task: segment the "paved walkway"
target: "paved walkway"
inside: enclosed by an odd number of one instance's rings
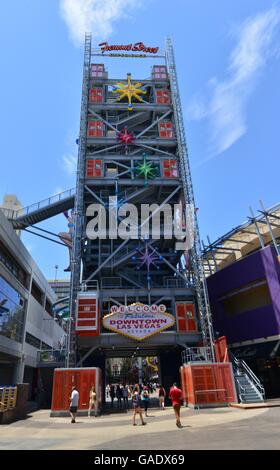
[[[280,449],[280,434],[279,430],[280,414],[280,408],[274,408],[247,410],[231,408],[220,408],[204,410],[191,410],[187,408],[182,408],[182,422],[184,426],[182,430],[176,429],[173,411],[170,407],[163,411],[156,409],[151,409],[149,413],[151,416],[147,418],[147,426],[132,426],[132,415],[131,411],[126,414],[112,414],[96,418],[78,417],[76,424],[71,424],[69,418],[49,418],[49,410],[40,410],[33,413],[28,419],[11,424],[0,426],[0,449],[8,449],[51,450],[60,449],[83,450],[116,450],[137,449],[141,450],[196,449]]]

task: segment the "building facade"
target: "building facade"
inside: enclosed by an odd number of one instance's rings
[[[58,349],[64,330],[57,324],[52,311],[52,305],[56,300],[56,296],[47,281],[16,233],[12,225],[0,209],[0,384],[5,385],[25,382],[30,384],[30,399],[34,397],[39,380],[38,351]]]
[[[225,335],[231,351],[236,357],[245,360],[262,382],[266,392],[266,397],[280,397],[280,284],[279,245],[280,228],[278,220],[279,214],[279,204],[255,219],[237,228],[214,243],[205,250],[204,257],[204,262],[209,274],[207,281],[215,331],[218,336]],[[209,263],[212,263],[210,275]]]
[[[134,76],[125,67],[126,53],[117,54],[111,50],[124,50],[122,46],[113,46],[103,50],[92,50],[90,35],[86,35],[76,197],[75,204],[75,230],[72,253],[70,297],[72,323],[69,347],[68,365],[96,366],[106,370],[105,361],[113,357],[158,356],[161,380],[167,387],[178,377],[182,351],[188,346],[209,345],[211,334],[211,321],[204,289],[199,237],[176,72],[173,49],[169,39],[166,44],[166,51],[160,53],[156,47],[143,54],[129,53],[137,61],[152,57],[156,62],[151,68],[149,77]],[[173,214],[166,225],[164,206],[185,208],[188,203],[192,208],[192,226],[194,242],[190,247],[177,249],[174,227],[177,216]],[[102,61],[104,57],[114,60],[123,59],[123,74],[119,77],[113,77]],[[130,210],[135,210],[134,234],[126,237],[120,235],[119,226],[125,231],[129,224],[126,218]],[[155,238],[149,231],[143,235],[142,226],[149,223],[154,210],[159,215]],[[103,219],[107,224],[101,236],[95,237],[94,228]],[[157,204],[157,209],[153,207],[144,221],[140,217],[143,206]],[[156,329],[156,322],[164,327]],[[111,315],[117,315],[116,322]]]

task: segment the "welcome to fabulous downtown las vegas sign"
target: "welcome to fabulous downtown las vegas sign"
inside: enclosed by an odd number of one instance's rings
[[[128,306],[121,305],[119,306],[111,306],[111,313],[103,317],[103,326],[107,329],[138,341],[141,341],[156,334],[161,332],[174,325],[175,321],[174,316],[166,312],[166,306],[162,304],[158,305],[145,305],[140,303],[136,303]]]

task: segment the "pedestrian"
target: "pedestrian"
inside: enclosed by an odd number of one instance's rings
[[[180,411],[182,400],[182,391],[179,387],[178,389],[177,383],[173,383],[173,387],[170,388],[169,395],[170,400],[171,398],[173,408],[175,413],[176,420],[176,424],[178,428],[182,428],[182,425],[180,419]]]
[[[89,403],[88,416],[90,419],[92,407],[94,409],[95,415],[96,417],[96,405],[97,397],[96,393],[95,388],[93,385],[90,390],[89,399]]]
[[[122,408],[122,404],[123,392],[121,387],[118,383],[116,391],[116,396],[118,401],[117,406],[118,404],[118,408]]]
[[[142,425],[146,425],[147,424],[143,419],[141,407],[141,398],[138,387],[136,385],[134,388],[132,399],[133,415],[133,426],[136,426],[136,421],[135,423],[136,415],[137,414],[139,414],[141,421]]]
[[[75,385],[72,387],[72,391],[70,399],[70,409],[69,409],[71,417],[72,418],[71,423],[75,423],[76,421],[76,416],[78,408],[79,400],[79,393]]]
[[[128,386],[125,384],[123,388],[123,396],[124,408],[128,408],[129,407],[128,402],[128,394],[129,396]]]
[[[160,383],[158,393],[159,403],[159,407],[163,410],[165,410],[165,403],[166,392],[163,386]]]
[[[110,390],[110,386],[108,383],[106,386],[106,398],[109,399]]]
[[[112,384],[110,388],[111,405],[112,409],[113,407],[113,403],[115,396],[115,386]]]
[[[149,406],[149,401],[150,399],[149,394],[149,390],[147,386],[144,386],[143,390],[141,394],[141,399],[143,403],[145,412],[145,416],[148,417],[147,410]]]

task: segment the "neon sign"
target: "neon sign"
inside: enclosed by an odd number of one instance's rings
[[[106,42],[105,42],[98,44],[100,45],[102,54],[105,52],[116,51],[129,51],[147,53],[155,54],[159,51],[159,47],[147,47],[141,42],[136,43],[133,45],[132,43],[127,45],[110,45]]]

